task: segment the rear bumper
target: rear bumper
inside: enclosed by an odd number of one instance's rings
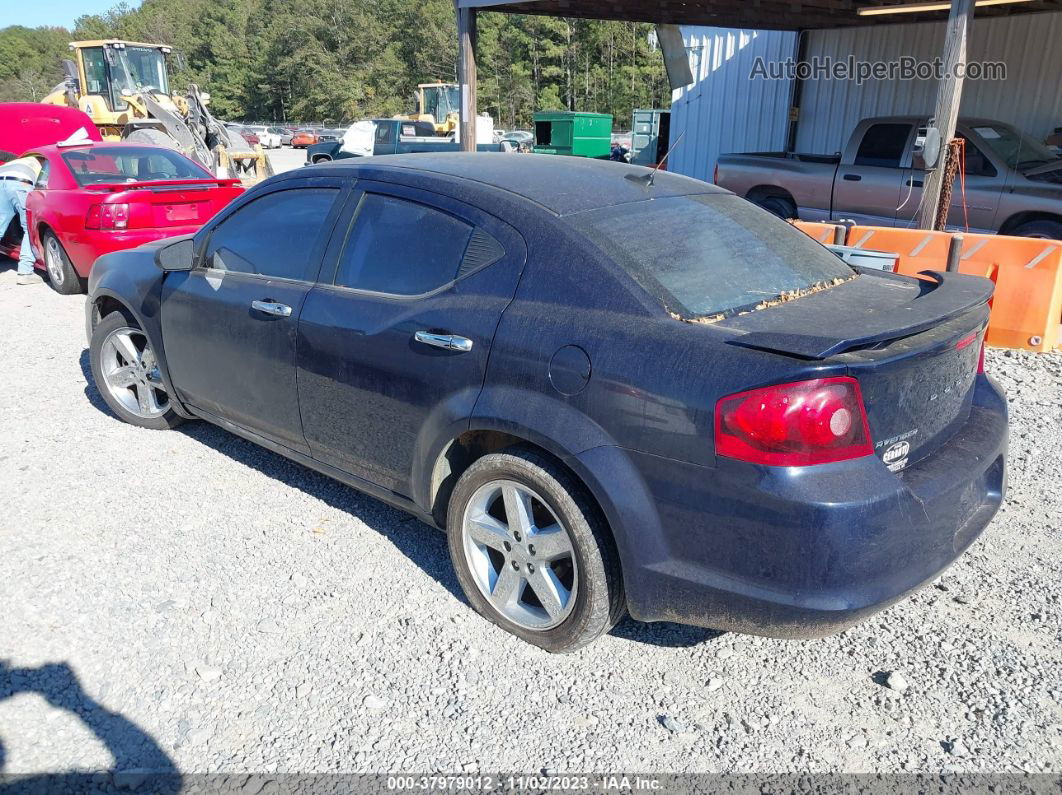
[[[808,468],[762,467],[721,458],[713,469],[628,452],[641,481],[620,485],[603,501],[618,538],[631,616],[644,621],[669,621],[778,637],[817,637],[844,629],[896,601],[938,575],[976,539],[999,509],[1006,487],[1007,408],[1002,392],[988,377],[978,377],[971,417],[944,447],[898,474],[890,472],[876,456]],[[602,466],[603,447],[578,456],[583,467]],[[642,509],[632,503],[638,490],[647,495],[650,505]]]

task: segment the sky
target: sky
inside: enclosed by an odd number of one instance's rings
[[[0,27],[11,25],[20,25],[28,27],[49,26],[60,26],[70,28],[79,16],[103,12],[117,4],[118,0],[38,0],[34,3],[23,0],[0,0],[0,5],[3,9],[0,13]],[[128,3],[134,6],[139,5],[138,0]]]

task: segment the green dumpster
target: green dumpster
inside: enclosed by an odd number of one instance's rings
[[[542,111],[534,114],[534,153],[553,154],[607,159],[611,152],[611,136],[613,117],[609,114],[562,111]]]

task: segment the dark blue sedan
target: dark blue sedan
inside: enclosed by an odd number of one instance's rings
[[[272,178],[243,195],[195,235],[101,257],[91,272],[87,315],[92,376],[112,411],[130,424],[161,429],[203,418],[446,529],[455,572],[473,607],[524,640],[554,651],[570,651],[608,631],[623,615],[783,637],[816,636],[846,628],[934,577],[971,544],[995,514],[1005,489],[1006,400],[982,366],[991,282],[951,272],[918,279],[850,267],[791,226],[718,187],[670,174],[581,158],[454,153],[393,156],[311,167]]]

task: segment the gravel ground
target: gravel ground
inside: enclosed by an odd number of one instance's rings
[[[183,772],[492,771],[1062,771],[1062,529],[1058,476],[1062,468],[1062,357],[990,351],[988,365],[1010,395],[1013,425],[1010,498],[989,531],[941,580],[857,628],[821,641],[782,641],[625,620],[611,635],[571,656],[552,656],[508,636],[471,612],[458,591],[442,535],[382,504],[202,422],[169,433],[139,430],[114,420],[87,377],[81,298],[59,296],[46,287],[16,287],[13,270],[0,271],[0,301],[6,338],[0,357],[0,484],[0,662],[0,770],[10,773],[173,766]]]

